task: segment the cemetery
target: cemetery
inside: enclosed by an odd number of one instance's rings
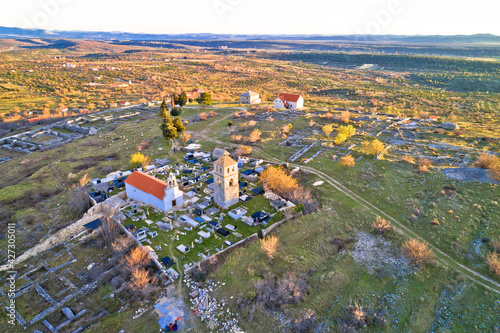
[[[124,186],[120,188],[115,185],[121,182],[128,183],[127,179],[134,172],[145,173],[161,182],[174,182],[179,188],[184,200],[178,200],[181,204],[176,205],[167,211],[128,196],[126,203],[121,209],[123,216],[122,225],[151,252],[152,256],[165,264],[165,268],[180,269],[184,270],[257,232],[270,226],[277,221],[273,219],[275,213],[286,208],[293,208],[293,204],[270,192],[265,192],[259,179],[235,181],[234,203],[224,209],[216,201],[214,190],[218,184],[214,180],[214,163],[209,152],[188,151],[178,163],[170,161],[158,166],[154,165],[146,167],[146,171],[139,170],[117,171],[102,179],[92,179],[91,197],[107,196],[106,189],[110,190],[110,196],[126,191]],[[255,169],[249,165],[259,165],[261,169],[271,166],[252,159],[248,159],[246,164],[234,162],[236,175],[255,173]],[[226,154],[221,157],[232,159]],[[276,204],[280,200],[286,204]],[[166,162],[163,160],[155,160],[155,162]]]

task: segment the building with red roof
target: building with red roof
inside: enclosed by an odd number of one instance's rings
[[[304,103],[304,99],[301,95],[282,93],[281,92],[279,96],[278,97],[274,102],[274,108],[279,109],[290,109],[303,108]]]
[[[143,172],[135,171],[125,180],[126,193],[128,197],[146,204],[149,204],[164,211],[169,211],[174,207],[182,205],[183,201],[183,192],[179,190],[177,181],[174,175],[170,174],[166,182]]]

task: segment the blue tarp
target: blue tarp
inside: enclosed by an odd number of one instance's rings
[[[263,188],[255,188],[257,189],[254,189],[251,191],[257,195],[262,194],[266,191],[263,190]]]
[[[192,164],[198,163],[200,161],[197,159],[194,159],[187,161]]]
[[[169,257],[168,256],[161,259],[161,261],[168,267],[172,267],[170,266],[174,265],[175,261]]]
[[[102,221],[101,219],[97,219],[89,223],[84,225],[84,227],[88,229],[92,229],[92,230],[97,228],[102,225]]]
[[[243,188],[247,186],[245,184],[244,182],[240,182],[239,184],[239,188]]]
[[[199,223],[204,223],[205,221],[204,219],[198,216],[197,216],[193,219]]]
[[[210,184],[211,184],[215,181],[213,180],[215,179],[211,178],[207,180],[206,179],[205,183]]]
[[[244,175],[250,176],[249,175],[255,174],[255,171],[251,169],[249,169],[244,171],[241,173]]]

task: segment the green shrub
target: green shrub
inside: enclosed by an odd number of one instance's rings
[[[295,206],[293,210],[293,213],[296,214],[297,214],[304,211],[305,209],[303,204],[299,204]]]

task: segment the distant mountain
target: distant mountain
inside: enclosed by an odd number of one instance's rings
[[[61,38],[95,40],[222,40],[264,40],[287,41],[302,41],[335,42],[354,43],[358,42],[365,43],[375,42],[380,43],[435,44],[500,44],[500,36],[488,34],[464,35],[455,35],[451,36],[435,35],[430,36],[418,35],[414,36],[400,35],[333,35],[329,36],[323,35],[252,35],[212,34],[208,33],[192,34],[152,34],[117,32],[64,31],[50,31],[38,29],[26,29],[11,27],[0,27],[0,38]]]

